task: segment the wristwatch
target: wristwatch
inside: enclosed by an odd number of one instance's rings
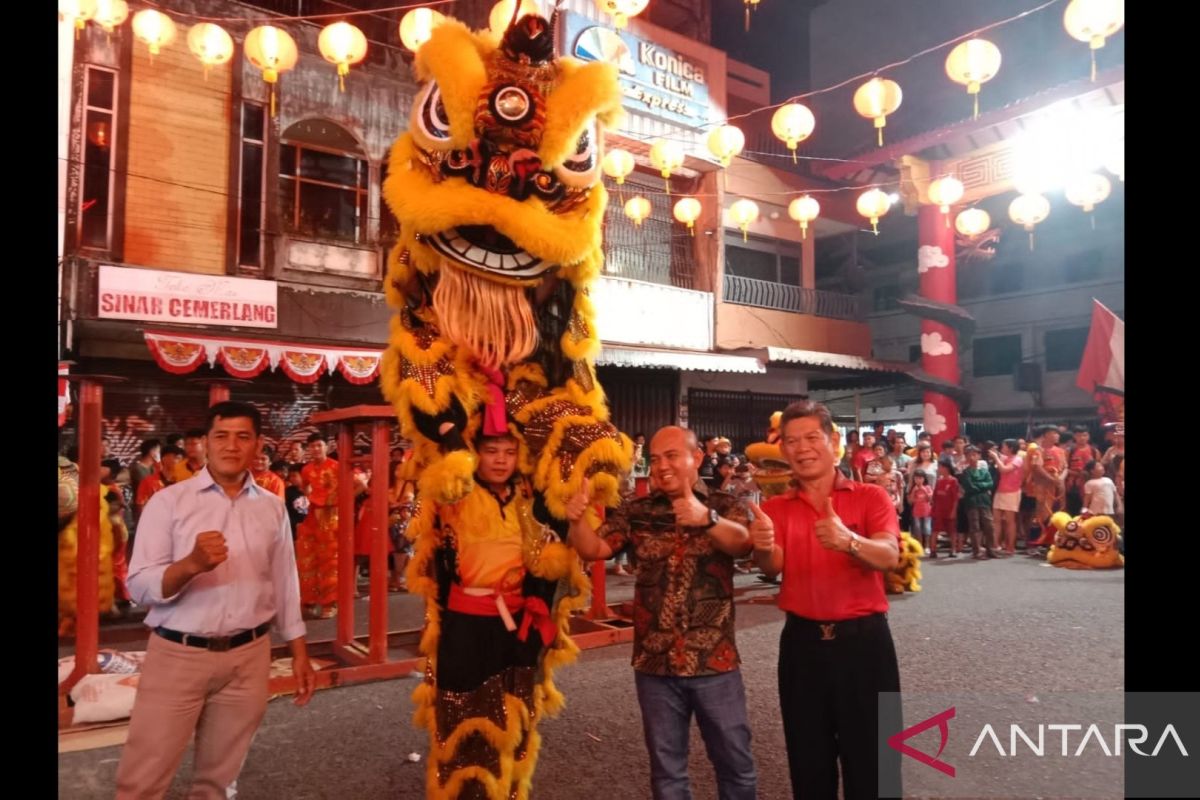
[[[849,547],[849,553],[853,556],[857,557],[859,555],[862,539],[858,534],[851,532],[851,539]]]
[[[709,514],[708,512],[709,519],[708,523],[704,526],[704,530],[708,530],[714,527],[721,519],[719,513],[714,509],[709,509]]]

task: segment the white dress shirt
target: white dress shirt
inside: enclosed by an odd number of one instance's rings
[[[240,493],[231,499],[205,468],[191,478],[156,492],[143,509],[128,573],[128,587],[135,602],[152,606],[145,619],[148,627],[163,627],[199,636],[229,636],[273,620],[275,630],[286,642],[306,634],[306,627],[301,615],[299,586],[289,519],[282,501],[256,484],[247,470]],[[169,566],[192,553],[198,533],[214,530],[223,533],[228,551],[227,559],[212,570],[195,576],[173,598],[162,597],[163,575]]]

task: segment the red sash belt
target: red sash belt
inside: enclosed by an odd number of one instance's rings
[[[557,628],[544,601],[537,597],[526,597],[518,593],[508,593],[501,595],[494,592],[486,594],[468,594],[460,584],[451,584],[448,608],[454,612],[487,617],[503,617],[509,630],[517,630],[510,614],[523,610],[525,613],[517,636],[520,641],[526,641],[531,625],[540,633],[543,644],[548,646],[553,643],[557,634]]]

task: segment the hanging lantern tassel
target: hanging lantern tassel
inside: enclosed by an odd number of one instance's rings
[[[263,80],[269,84],[270,98],[270,114],[273,119],[277,115],[276,100],[276,84],[281,73],[294,68],[298,57],[298,50],[294,39],[285,30],[265,25],[254,28],[247,34],[244,44],[245,57],[251,64],[262,71]]]
[[[1030,252],[1034,250],[1033,232],[1036,225],[1046,219],[1050,212],[1050,204],[1043,196],[1035,194],[1022,194],[1013,200],[1009,207],[1009,217],[1015,223],[1023,226],[1030,235]]]
[[[685,154],[681,145],[674,141],[659,139],[653,142],[650,149],[649,156],[652,166],[658,169],[663,177],[667,196],[671,194],[669,179],[673,171],[682,167],[685,161]]]
[[[743,198],[734,202],[729,209],[731,218],[739,227],[743,234],[743,242],[748,241],[748,226],[759,218],[759,209],[757,205],[754,201]]]
[[[976,37],[958,44],[948,55],[945,66],[948,77],[957,83],[965,85],[969,94],[974,96],[973,119],[978,119],[978,96],[981,85],[996,76],[1001,64],[1001,55],[999,49],[991,42]]]
[[[694,198],[684,197],[676,203],[673,210],[673,214],[676,220],[683,223],[687,226],[690,235],[694,238],[694,225],[701,212],[701,205],[699,201]]]
[[[959,180],[952,176],[947,176],[933,180],[930,185],[928,191],[930,201],[939,206],[940,212],[944,215],[946,228],[950,228],[950,206],[960,201],[964,193],[964,186]]]
[[[784,142],[791,151],[794,163],[798,163],[796,149],[799,142],[808,138],[812,133],[815,127],[815,119],[810,109],[800,103],[788,103],[778,108],[774,114],[771,121],[772,131],[777,138]]]
[[[879,148],[883,146],[883,129],[886,125],[886,118],[900,107],[903,94],[900,87],[895,81],[875,76],[856,91],[852,101],[858,114],[866,118],[872,119],[877,131],[877,140]]]
[[[760,0],[743,0],[745,8],[745,30],[748,34],[750,30],[750,25],[751,11],[756,10]]]
[[[1076,40],[1088,43],[1091,50],[1091,81],[1096,82],[1096,50],[1104,46],[1106,38],[1113,35],[1124,26],[1124,3],[1111,0],[1071,0],[1064,11],[1063,24],[1069,34]]]
[[[345,89],[344,80],[344,76],[349,72],[349,65],[345,63],[340,63],[337,68],[340,92],[344,93]]]

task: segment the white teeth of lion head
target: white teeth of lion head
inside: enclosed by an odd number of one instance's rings
[[[550,269],[551,265],[524,250],[518,250],[512,253],[497,253],[471,243],[458,233],[457,229],[453,228],[426,238],[429,244],[449,259],[474,268],[501,275],[516,277],[537,277]]]

